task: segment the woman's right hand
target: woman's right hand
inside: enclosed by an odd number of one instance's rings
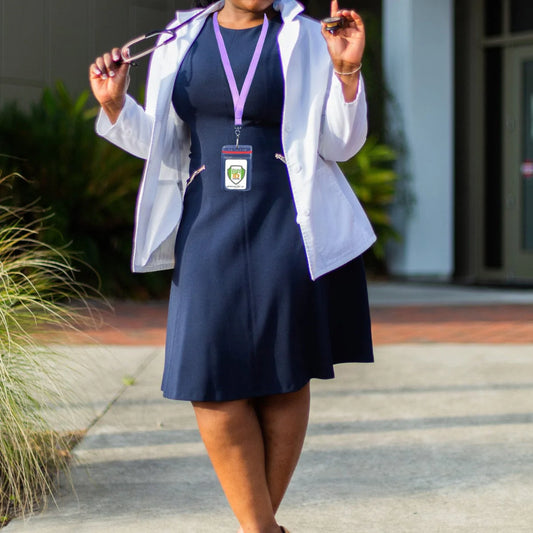
[[[121,49],[115,48],[110,52],[104,54],[96,59],[89,69],[89,76],[92,92],[113,125],[118,118],[125,103],[126,95],[129,83],[129,71],[130,65],[122,61]]]

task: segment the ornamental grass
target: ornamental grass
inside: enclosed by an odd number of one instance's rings
[[[57,473],[68,466],[69,450],[80,435],[60,435],[51,428],[43,413],[43,409],[64,404],[66,392],[59,377],[59,368],[63,363],[59,354],[37,342],[34,332],[39,331],[76,328],[83,321],[92,320],[88,298],[91,290],[75,281],[75,269],[67,251],[44,244],[37,237],[48,219],[35,216],[36,207],[9,207],[7,198],[0,198],[0,527],[15,515],[34,509],[52,489]],[[1,186],[14,176],[0,178]],[[28,211],[32,214],[28,223]]]

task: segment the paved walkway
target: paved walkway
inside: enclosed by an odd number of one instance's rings
[[[302,458],[278,517],[293,533],[420,532],[515,533],[533,530],[533,292],[458,288],[427,285],[373,284],[371,290],[376,356],[374,365],[339,365],[335,381],[314,381],[310,427]],[[5,528],[6,533],[26,531],[41,533],[127,532],[234,533],[237,529],[204,451],[189,404],[162,400],[159,389],[163,356],[165,303],[140,306],[120,303],[105,328],[88,333],[106,345],[89,344],[86,335],[64,349],[71,363],[64,377],[75,385],[77,401],[71,403],[68,416],[56,409],[50,413],[57,427],[90,427],[88,435],[77,450],[71,485],[64,480],[55,504],[27,521],[15,520]]]

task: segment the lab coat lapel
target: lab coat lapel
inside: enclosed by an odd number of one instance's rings
[[[206,17],[211,13],[221,8],[224,2],[220,1],[210,6],[205,10],[205,14],[200,16],[179,30],[176,39],[167,45],[160,48],[155,52],[153,64],[161,65],[159,75],[160,80],[159,93],[157,96],[156,115],[160,117],[168,114],[172,91],[177,73],[180,65],[188,50],[200,32],[205,22]],[[175,21],[168,27],[172,28],[193,17],[199,11],[189,11],[187,12],[178,12]],[[155,54],[159,55],[156,59]]]

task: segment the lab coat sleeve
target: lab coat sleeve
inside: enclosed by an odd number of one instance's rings
[[[127,95],[125,104],[116,122],[112,124],[105,113],[101,109],[96,122],[96,130],[97,134],[126,151],[142,159],[147,159],[149,152],[154,119],[131,97]]]
[[[367,109],[364,82],[361,76],[355,101],[345,102],[341,83],[336,75],[332,75],[328,96],[325,105],[319,141],[319,153],[324,159],[334,161],[346,161],[355,155],[365,143],[367,134]]]

